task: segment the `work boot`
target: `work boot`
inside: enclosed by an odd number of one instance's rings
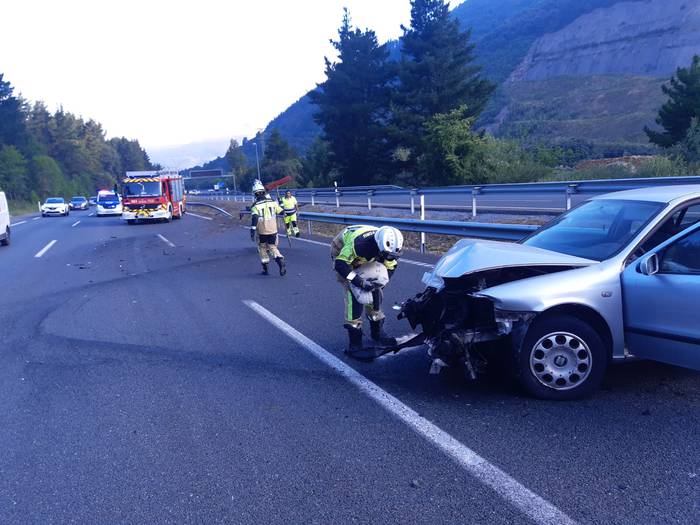
[[[300,232],[298,231],[296,231],[295,236],[297,238],[301,237],[300,236]]]
[[[350,325],[344,325],[345,329],[348,331],[349,339],[349,344],[346,350],[346,354],[351,354],[363,351],[363,341],[362,343],[363,335],[362,328],[354,327]]]
[[[262,263],[262,275],[269,275],[268,267],[268,263]]]
[[[279,270],[280,276],[284,276],[286,273],[286,266],[283,257],[279,257],[275,259],[279,267]]]
[[[396,344],[396,339],[389,336],[383,329],[384,319],[376,321],[370,321],[371,335],[372,340],[379,343],[383,346],[392,346]]]

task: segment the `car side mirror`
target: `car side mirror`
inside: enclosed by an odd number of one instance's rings
[[[641,261],[639,267],[639,271],[644,275],[651,276],[657,274],[659,271],[659,257],[657,253],[653,253],[644,257]]]

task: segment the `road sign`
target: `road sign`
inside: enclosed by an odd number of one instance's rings
[[[190,178],[217,178],[223,176],[223,171],[220,169],[211,169],[207,170],[191,170],[189,173]]]

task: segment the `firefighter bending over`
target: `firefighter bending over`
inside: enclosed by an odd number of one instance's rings
[[[291,191],[287,190],[284,197],[280,199],[280,203],[284,211],[284,221],[287,235],[291,236],[300,237],[300,231],[298,227],[297,215],[298,211],[298,203],[296,198],[292,195]]]
[[[345,319],[344,326],[348,332],[349,338],[348,354],[363,350],[362,313],[364,309],[370,323],[372,340],[384,346],[394,345],[397,341],[386,334],[383,328],[385,316],[381,310],[381,304],[383,297],[383,288],[362,276],[364,269],[369,267],[371,263],[381,263],[386,269],[388,275],[387,280],[392,276],[397,267],[398,261],[403,245],[403,236],[398,229],[386,226],[379,228],[373,226],[358,225],[347,227],[334,238],[331,247],[331,256],[334,261],[334,266],[339,281],[343,287],[345,299]],[[371,301],[363,305],[352,291],[371,292]]]
[[[270,254],[273,256],[279,267],[280,276],[286,275],[286,269],[284,258],[278,248],[277,223],[277,215],[282,213],[282,209],[277,202],[270,198],[261,182],[256,180],[253,186],[253,191],[255,202],[251,208],[252,225],[251,230],[251,239],[254,240],[257,232],[258,249],[262,265],[262,272],[264,276],[269,274],[268,267],[270,260]]]

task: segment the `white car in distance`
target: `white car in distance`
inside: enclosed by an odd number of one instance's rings
[[[51,215],[60,215],[65,216],[69,215],[70,211],[69,204],[65,202],[64,198],[56,197],[49,197],[41,207],[41,212],[44,217]]]

